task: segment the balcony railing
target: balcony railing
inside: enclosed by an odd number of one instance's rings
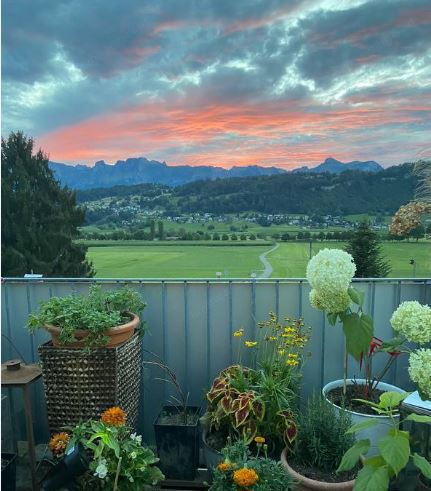
[[[312,327],[312,336],[306,350],[312,352],[303,369],[303,391],[305,395],[318,390],[327,382],[342,377],[344,340],[341,328],[328,325],[323,314],[311,307],[308,298],[310,288],[305,279],[39,279],[5,278],[2,287],[2,361],[18,357],[29,363],[38,361],[37,346],[49,339],[44,330],[30,336],[25,327],[28,314],[37,309],[39,301],[55,296],[87,292],[89,285],[100,282],[104,288],[114,288],[127,284],[138,291],[147,304],[143,317],[149,329],[143,340],[144,347],[162,357],[176,372],[186,391],[190,391],[190,403],[195,405],[204,404],[204,395],[218,371],[236,361],[237,349],[232,333],[241,326],[245,329],[245,337],[253,339],[258,322],[266,319],[271,310],[281,317],[286,316],[303,317],[306,324]],[[431,279],[367,279],[355,281],[357,287],[366,293],[365,309],[374,317],[376,335],[384,340],[393,336],[389,320],[393,311],[403,300],[417,300],[422,303],[431,303]],[[154,379],[146,370],[142,382],[140,426],[147,441],[153,440],[152,423],[170,393],[167,385]],[[38,441],[46,441],[48,436],[42,383],[34,388],[34,408]],[[407,359],[401,356],[386,377],[386,381],[408,389]],[[12,394],[10,402],[19,424],[18,435],[24,420],[19,403]],[[351,376],[358,373],[356,364],[350,363],[349,370]],[[375,364],[384,363],[384,354]]]

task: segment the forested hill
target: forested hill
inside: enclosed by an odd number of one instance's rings
[[[85,204],[111,197],[126,204],[131,196],[139,197],[143,207],[164,210],[170,215],[195,212],[220,214],[253,211],[272,214],[284,213],[323,214],[341,215],[363,213],[394,213],[400,206],[413,198],[416,180],[412,173],[412,164],[391,167],[378,173],[355,171],[347,171],[341,174],[319,173],[288,173],[280,175],[198,181],[177,187],[151,184],[145,184],[77,191],[78,201]]]
[[[351,171],[336,175],[327,173],[317,174],[292,173],[276,176],[268,176],[197,182],[177,188],[175,193],[178,197],[178,208],[183,212],[233,213],[252,210],[267,213],[314,213],[339,215],[363,213],[392,213],[414,196],[415,178],[412,174],[412,164],[391,167],[378,173],[368,173],[357,171]]]

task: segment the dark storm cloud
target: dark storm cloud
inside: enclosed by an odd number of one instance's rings
[[[234,2],[230,0],[205,1],[165,0],[161,2],[134,0],[79,0],[73,1],[45,0],[5,0],[3,7],[3,21],[4,49],[3,72],[5,77],[26,82],[38,80],[43,73],[52,73],[52,61],[60,47],[68,59],[86,74],[93,77],[108,77],[139,65],[142,61],[166,47],[165,33],[179,28],[180,33],[176,40],[169,38],[171,48],[174,40],[181,51],[182,35],[181,27],[189,28],[201,24],[205,30],[211,31],[208,35],[201,31],[203,46],[207,37],[214,41],[214,36],[228,26],[239,22],[243,23],[259,21],[272,13],[287,11],[284,1],[263,1]],[[288,2],[290,9],[301,2]],[[159,60],[163,63],[165,55],[161,55]]]
[[[256,104],[269,124],[278,104],[294,113],[288,118],[303,122],[302,131],[315,142],[323,135],[308,134],[309,124],[320,126],[314,119],[331,111],[331,104],[345,104],[338,108],[342,114],[355,104],[391,104],[402,99],[402,104],[412,107],[412,118],[419,121],[417,102],[429,82],[426,60],[430,52],[431,27],[430,0],[341,0],[30,0],[3,0],[2,93],[4,131],[22,129],[36,136],[49,134],[60,127],[65,142],[68,138],[67,129],[90,122],[93,133],[103,142],[103,132],[95,129],[108,119],[115,135],[118,114],[125,119],[118,122],[118,131],[125,131],[124,147],[132,140],[138,148],[140,140],[128,131],[142,122],[134,112],[147,107],[157,107],[161,114],[160,128],[168,135],[171,130],[171,108],[179,108],[199,120],[194,128],[199,133],[202,123],[197,115],[201,110],[203,122],[211,108],[222,107],[227,116],[217,116],[223,129],[233,107],[237,118]],[[190,154],[214,150],[224,138],[232,143],[237,126],[218,132],[218,119],[210,131],[214,142],[209,139],[197,146],[190,142],[183,142]],[[176,142],[165,147],[168,156],[179,147]],[[407,108],[403,115],[405,125],[411,124]],[[309,111],[313,113],[313,122],[306,123]],[[378,72],[381,76],[374,81],[372,75]],[[340,82],[348,85],[339,90]],[[278,148],[278,159],[284,153]]]
[[[412,54],[417,56],[422,54],[430,48],[431,31],[430,0],[406,0],[398,2],[391,0],[374,0],[349,10],[325,12],[319,11],[301,21],[294,32],[295,44],[301,39],[303,52],[297,62],[297,68],[304,77],[312,80],[319,86],[328,86],[336,78],[357,69],[359,65],[388,60],[396,66],[395,58]]]

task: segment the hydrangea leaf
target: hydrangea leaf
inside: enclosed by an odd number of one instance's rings
[[[347,347],[348,352],[357,360],[360,360],[361,354],[367,350],[372,339],[373,335],[372,319],[370,324],[368,317],[364,315],[360,316],[356,313],[351,313],[343,316],[343,328],[346,339]]]

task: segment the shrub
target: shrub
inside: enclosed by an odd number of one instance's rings
[[[326,401],[320,396],[314,395],[308,402],[305,410],[299,416],[298,432],[293,455],[294,461],[301,465],[308,467],[314,467],[322,471],[330,473],[335,472],[345,452],[351,447],[354,442],[354,436],[345,434],[351,425],[351,419],[348,411],[336,411],[334,407]]]

